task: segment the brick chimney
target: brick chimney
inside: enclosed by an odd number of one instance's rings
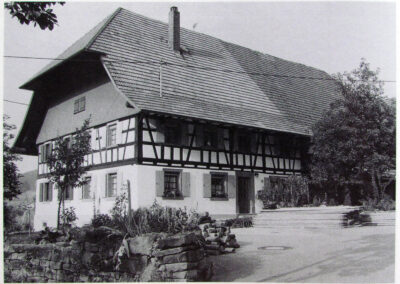
[[[171,7],[169,14],[169,31],[168,38],[169,46],[172,50],[177,51],[181,50],[180,49],[180,14],[177,7]]]

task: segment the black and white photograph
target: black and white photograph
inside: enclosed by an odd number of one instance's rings
[[[396,1],[250,2],[246,1],[204,2],[69,1],[59,2],[7,2],[3,4],[2,91],[3,146],[2,243],[3,258],[0,283],[93,282],[255,282],[280,283],[396,283],[396,268],[396,66]]]

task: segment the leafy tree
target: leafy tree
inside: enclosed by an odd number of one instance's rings
[[[50,8],[57,4],[64,5],[66,2],[10,2],[4,4],[5,9],[9,10],[12,17],[17,17],[20,23],[29,25],[32,21],[34,24],[34,26],[39,25],[42,30],[48,29],[53,31],[54,25],[58,23],[57,16],[53,13],[53,9]]]
[[[74,188],[85,185],[85,181],[83,177],[84,173],[88,170],[89,166],[84,166],[85,156],[89,154],[91,150],[90,139],[90,135],[88,128],[90,120],[86,119],[81,128],[76,130],[75,134],[73,136],[72,141],[60,137],[59,136],[55,142],[54,149],[47,159],[50,175],[50,181],[56,185],[58,189],[58,201],[59,199],[57,218],[57,228],[60,228],[60,218],[61,204],[63,209],[63,215],[65,215],[65,208],[64,203],[66,192],[70,188],[74,189]]]
[[[354,185],[365,188],[367,184],[373,189],[374,198],[382,199],[385,187],[382,181],[383,174],[389,170],[395,168],[395,105],[383,97],[383,83],[377,79],[379,70],[375,71],[370,70],[369,65],[362,59],[359,67],[351,72],[337,75],[338,86],[342,97],[331,105],[330,109],[313,128],[313,135],[311,175],[313,182],[323,186],[330,186],[335,191],[339,188],[344,188],[345,193],[349,194]]]
[[[10,132],[16,129],[16,126],[6,122],[10,117],[6,115],[3,115],[3,181],[4,199],[11,200],[21,193],[20,189],[19,191],[20,183],[19,179],[22,175],[18,171],[16,163],[17,161],[22,160],[20,156],[12,152],[9,145],[10,141],[14,138],[14,135]]]

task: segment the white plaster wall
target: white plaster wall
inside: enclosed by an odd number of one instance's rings
[[[86,175],[92,178],[91,188],[93,195],[93,199],[81,199],[81,188],[74,188],[74,200],[65,200],[65,207],[74,207],[78,218],[75,225],[80,226],[90,223],[96,209],[96,213],[105,214],[109,214],[115,202],[115,197],[105,197],[106,179],[107,174],[117,172],[117,195],[121,193],[122,186],[127,183],[128,179],[132,185],[135,178],[135,170],[133,165],[127,165],[116,167],[89,171]],[[34,222],[34,229],[39,230],[43,229],[43,223],[46,222],[49,227],[56,227],[58,203],[57,196],[57,192],[53,187],[53,197],[51,202],[39,202],[40,183],[47,182],[47,178],[43,178],[36,181],[36,204]],[[137,209],[138,205],[137,191],[131,187],[131,193],[132,207]]]
[[[185,172],[190,173],[190,197],[186,197],[182,200],[172,200],[164,199],[161,197],[156,197],[156,171],[160,171],[164,167],[156,166],[137,165],[137,177],[135,185],[137,187],[140,206],[146,207],[147,206],[151,206],[155,200],[162,205],[181,208],[195,209],[199,212],[203,212],[207,211],[211,214],[236,214],[236,198],[230,198],[226,201],[214,201],[209,198],[203,198],[203,174],[210,173],[210,170],[183,168],[176,168],[181,169]],[[231,171],[219,171],[227,173],[230,175],[235,175],[235,172]],[[216,169],[211,171],[216,172]]]

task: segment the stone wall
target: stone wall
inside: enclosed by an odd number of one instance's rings
[[[210,279],[212,274],[212,264],[207,261],[199,237],[193,233],[169,236],[165,234],[149,234],[125,240],[120,235],[111,233],[103,228],[80,232],[81,236],[74,236],[79,240],[74,240],[49,244],[5,244],[4,257],[4,276],[6,282],[122,282],[145,281],[176,281],[180,282],[193,281],[206,281]]]

